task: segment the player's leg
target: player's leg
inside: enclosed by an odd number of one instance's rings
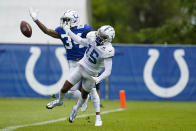
[[[96,90],[100,98],[100,83],[99,83],[97,84],[96,84],[95,88],[96,86]],[[103,107],[103,106],[100,102],[100,107],[104,108]]]
[[[51,109],[57,106],[61,106],[63,103],[64,98],[66,93],[73,85],[67,80],[66,81],[61,89],[59,93],[59,99],[53,101],[47,104],[46,107],[47,109]]]
[[[81,108],[81,112],[85,112],[86,111],[88,106],[87,105],[89,98],[89,93],[84,103]],[[81,82],[79,90],[81,91],[82,87],[82,83]]]
[[[91,97],[93,104],[96,114],[96,117],[95,126],[102,126],[102,122],[100,114],[100,99],[95,88],[94,89],[95,85],[95,82],[92,80],[91,75],[90,77],[88,73],[86,74],[82,74],[89,78],[90,79],[84,79],[82,84],[83,84],[84,91],[85,90],[88,92],[90,92]]]
[[[96,112],[96,117],[95,126],[101,126],[102,124],[102,122],[100,114],[100,98],[96,90],[96,88],[92,88],[91,92],[90,93],[91,97],[95,112]]]
[[[68,121],[72,123],[75,119],[77,114],[77,113],[79,109],[84,103],[87,98],[87,97],[89,93],[90,92],[85,91],[82,87],[81,89],[81,96],[76,105],[74,105],[72,109],[72,113],[70,115],[68,120],[70,120]]]
[[[73,107],[72,112],[69,117],[69,122],[73,122],[75,119],[77,113],[80,107],[83,105],[87,98],[89,93],[94,86],[94,84],[95,84],[93,80],[89,79],[83,77],[82,80],[81,96],[76,105],[74,106]],[[81,70],[81,71],[83,75],[86,74],[87,76],[87,73],[83,70]]]
[[[78,100],[81,95],[81,93],[78,89],[80,86],[81,82],[79,82],[73,86],[67,93],[67,94],[72,96],[76,99]],[[70,73],[74,71],[75,67],[76,69],[78,65],[77,62],[78,61],[68,60],[69,70]]]
[[[87,104],[90,96],[88,95],[84,103],[81,108],[81,112],[85,112],[87,109],[88,105]]]
[[[78,82],[80,81],[81,77],[80,70],[79,72],[79,68],[80,67],[76,68],[74,72],[72,73],[74,74],[71,74],[64,84],[59,93],[59,99],[53,101],[47,104],[46,107],[47,109],[51,109],[57,106],[58,106],[62,105],[66,94],[73,86],[74,85]]]
[[[86,101],[88,94],[89,91],[91,94],[93,104],[96,114],[96,119],[95,126],[101,126],[102,124],[102,122],[100,114],[100,99],[95,88],[94,89],[95,85],[94,81],[93,81],[90,79],[83,78],[82,83],[82,87],[84,88],[81,88],[82,97],[79,100],[76,106],[73,107],[72,114],[70,115],[71,121],[70,120],[69,118],[70,123],[71,122],[73,122],[73,121],[75,118],[78,110],[81,106]]]
[[[81,82],[79,82],[71,88],[67,93],[67,94],[73,96],[75,99],[79,100],[80,95],[81,97],[81,92],[79,91],[80,85],[81,87]],[[77,61],[69,60],[68,59],[69,71],[72,72],[78,65]],[[87,99],[83,105],[82,104],[81,110],[82,112],[86,111],[87,107],[87,103],[88,101]]]
[[[81,81],[79,82],[70,89],[67,93],[67,94],[72,96],[76,99],[79,100],[79,99],[81,95],[81,90],[80,92],[82,85]],[[89,94],[88,96],[81,108],[81,112],[85,112],[87,109],[87,103],[89,98]]]
[[[73,86],[67,93],[69,95],[78,100],[81,95],[81,93],[78,89],[81,83],[82,82],[79,82]]]

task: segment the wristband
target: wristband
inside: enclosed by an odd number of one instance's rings
[[[34,22],[38,22],[38,19],[35,19]]]

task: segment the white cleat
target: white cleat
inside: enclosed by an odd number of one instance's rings
[[[51,109],[57,106],[61,106],[63,103],[64,102],[59,102],[59,100],[55,100],[51,102],[46,105],[47,110],[48,109]]]
[[[102,120],[100,119],[96,119],[95,126],[102,126]]]
[[[76,105],[74,107],[73,105],[72,112],[69,117],[68,119],[71,124],[75,119],[77,114]]]
[[[87,103],[84,103],[81,108],[81,112],[85,112],[87,109]]]

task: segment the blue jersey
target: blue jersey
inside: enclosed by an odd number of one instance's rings
[[[57,34],[60,36],[62,43],[63,41],[64,46],[66,49],[66,55],[68,60],[72,60],[76,61],[81,59],[83,57],[86,50],[86,47],[83,46],[73,41],[65,32],[62,27],[58,26],[60,27],[58,27],[54,30],[59,33]],[[83,38],[86,38],[86,34],[91,31],[92,31],[92,29],[89,25],[85,24],[85,25],[76,26],[73,30],[71,30],[73,33],[78,35]]]

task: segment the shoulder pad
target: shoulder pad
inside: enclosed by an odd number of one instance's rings
[[[58,26],[60,27],[55,28],[55,31],[59,34],[57,35],[61,36],[61,34],[65,34],[65,32],[62,27]]]
[[[92,27],[90,25],[84,24],[86,25],[79,25],[78,24],[77,29],[83,29],[88,31],[88,32],[92,31]]]

